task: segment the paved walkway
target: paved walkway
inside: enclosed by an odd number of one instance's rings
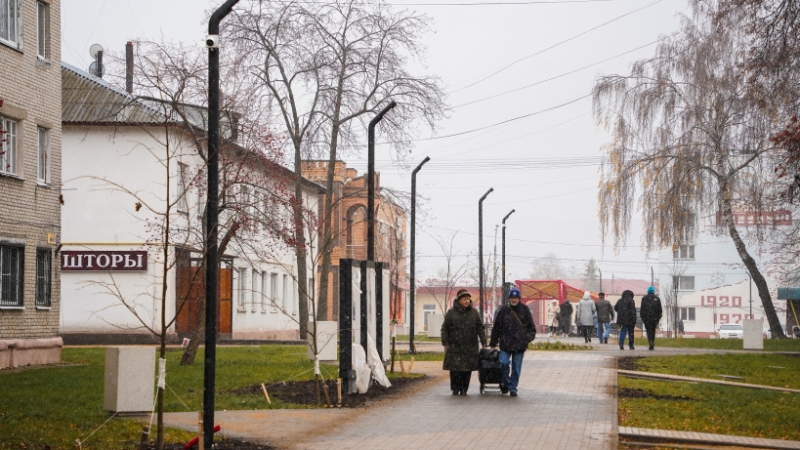
[[[479,384],[475,373],[468,396],[451,396],[447,373],[440,370],[441,362],[415,363],[415,367],[436,374],[433,380],[405,397],[379,402],[374,407],[336,410],[285,410],[216,412],[215,417],[225,435],[291,449],[522,449],[536,448],[557,449],[617,449],[616,373],[612,358],[593,352],[530,352],[526,354],[518,397],[513,398],[495,391],[479,394]],[[166,425],[196,430],[197,413],[172,413],[164,415]]]

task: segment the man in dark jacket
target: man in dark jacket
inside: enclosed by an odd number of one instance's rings
[[[662,307],[660,299],[655,293],[654,287],[650,286],[647,290],[647,295],[643,296],[641,302],[640,311],[641,317],[645,327],[649,343],[649,350],[654,350],[655,332],[662,315]]]
[[[479,370],[479,342],[484,348],[486,344],[485,328],[480,316],[476,309],[472,307],[471,294],[465,289],[460,289],[453,306],[446,314],[441,330],[441,342],[445,349],[445,357],[442,369],[450,371],[451,388],[453,395],[467,395],[472,371]]]
[[[634,327],[636,323],[636,310],[633,291],[625,290],[622,294],[622,298],[616,302],[614,309],[617,313],[617,321],[620,330],[619,335],[619,342],[620,350],[624,350],[624,345],[626,333],[629,335],[629,346],[630,350],[634,350]]]
[[[613,319],[614,315],[614,311],[612,306],[609,301],[605,299],[605,294],[601,291],[598,295],[598,299],[596,302],[597,317],[598,323],[597,336],[601,344],[602,343],[607,344],[610,331],[610,323]]]
[[[500,387],[503,394],[510,392],[511,397],[516,397],[524,354],[528,345],[535,337],[536,331],[530,310],[525,304],[521,303],[521,294],[518,289],[512,288],[509,293],[509,304],[503,306],[499,309],[495,318],[491,333],[490,347],[496,347],[499,340],[501,369],[503,380]]]
[[[571,321],[573,312],[573,308],[569,300],[565,300],[560,306],[560,314],[559,323],[561,327],[563,333],[563,337],[567,337],[569,335],[571,327]]]

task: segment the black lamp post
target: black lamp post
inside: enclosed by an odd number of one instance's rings
[[[502,267],[502,280],[503,304],[507,303],[507,299],[505,295],[506,275],[505,245],[506,239],[506,228],[505,221],[516,211],[513,208],[502,220],[503,229],[502,230]]]
[[[374,252],[374,223],[375,219],[374,202],[375,187],[374,178],[374,147],[375,135],[374,128],[387,112],[396,106],[396,102],[392,101],[371,120],[368,127],[368,203],[367,207],[368,221],[368,252],[367,261],[375,261]]]
[[[410,243],[410,300],[409,305],[410,309],[409,313],[410,321],[409,353],[414,355],[415,351],[414,345],[415,325],[415,236],[415,222],[416,200],[416,176],[424,164],[431,159],[426,156],[424,160],[412,171],[411,194],[411,220]]]
[[[483,226],[482,222],[483,216],[482,204],[485,199],[493,190],[491,187],[479,200],[479,311],[481,316],[481,320],[483,320],[484,305],[483,300],[484,296],[483,287],[484,282],[483,279]]]
[[[207,197],[205,279],[205,332],[203,414],[203,435],[206,448],[212,448],[214,434],[215,384],[216,335],[218,288],[218,242],[217,238],[218,228],[219,199],[218,190],[219,128],[219,25],[223,18],[230,13],[233,7],[240,0],[228,0],[213,13],[209,20],[207,41],[209,63],[208,72],[209,89],[208,98],[208,190]]]

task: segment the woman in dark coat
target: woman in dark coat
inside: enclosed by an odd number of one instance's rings
[[[466,395],[470,382],[471,372],[479,369],[479,344],[486,348],[485,328],[478,311],[473,308],[471,302],[471,296],[466,289],[460,289],[453,306],[446,314],[441,330],[441,340],[445,350],[445,357],[442,369],[450,371],[451,388],[453,395]]]
[[[616,302],[614,309],[617,313],[617,321],[620,330],[619,335],[619,342],[620,350],[624,350],[624,344],[626,332],[629,336],[629,348],[634,351],[634,327],[636,323],[636,310],[633,291],[625,290],[622,294],[622,298]]]
[[[559,322],[562,328],[563,337],[567,337],[571,330],[571,321],[573,312],[573,308],[569,300],[565,300],[560,306],[560,315]]]

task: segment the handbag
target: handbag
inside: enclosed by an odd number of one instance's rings
[[[527,343],[531,342],[535,339],[536,333],[535,329],[531,330],[526,329],[525,335]],[[521,320],[514,310],[510,308],[509,307],[509,311],[510,311],[521,326],[525,327]]]

